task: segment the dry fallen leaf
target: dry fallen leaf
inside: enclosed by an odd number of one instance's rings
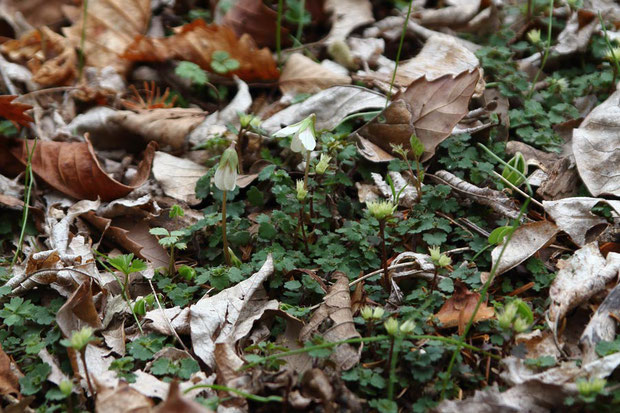
[[[71,85],[77,75],[77,55],[74,48],[70,45],[67,39],[46,27],[41,28],[27,33],[15,40],[10,40],[0,46],[1,51],[13,61],[25,63],[33,75],[32,80],[42,86]]]
[[[37,142],[32,159],[32,170],[38,177],[57,190],[77,199],[89,199],[94,200],[98,197],[105,201],[121,198],[139,186],[148,178],[156,144],[150,143],[145,150],[143,159],[138,166],[138,171],[130,185],[123,184],[109,177],[107,173],[101,169],[93,148],[89,141],[80,143],[45,141]],[[20,172],[25,168],[28,152],[26,148],[26,142],[23,140],[0,138],[0,171],[9,175],[14,175]],[[34,140],[28,140],[29,149],[34,148]]]
[[[147,397],[127,385],[127,383],[120,381],[117,387],[98,387],[95,404],[96,413],[148,413],[152,411],[153,401]]]
[[[249,34],[256,42],[259,46],[266,47],[275,48],[276,44],[275,40],[277,16],[277,12],[268,7],[262,1],[248,0],[239,0],[228,10],[221,23],[222,25],[230,28],[236,33],[237,37],[241,37],[245,33]],[[287,39],[289,32],[287,28],[281,27],[281,39]]]
[[[332,342],[361,337],[359,333],[355,328],[353,321],[351,307],[351,299],[349,291],[349,281],[346,275],[338,271],[333,275],[336,279],[335,283],[331,286],[320,307],[313,315],[309,322],[302,329],[298,338],[303,342],[310,340],[315,334],[321,334],[326,341]],[[334,348],[334,350],[330,358],[343,370],[347,370],[355,366],[359,361],[362,348],[361,346],[357,348],[349,344],[343,344]],[[322,335],[321,332],[321,326],[330,326]]]
[[[24,104],[12,101],[18,96],[12,95],[0,95],[0,116],[5,118],[11,121],[16,125],[28,126],[29,122],[33,122],[33,119],[28,115],[23,112],[33,108],[31,105]]]
[[[82,283],[73,294],[58,311],[56,315],[56,321],[60,329],[65,337],[70,337],[72,332],[80,329],[85,326],[89,326],[95,329],[101,328],[102,324],[93,300],[92,285],[92,281]]]
[[[593,196],[608,194],[620,197],[620,132],[620,91],[616,91],[588,115],[578,129],[573,130],[573,151],[577,165],[578,171],[585,185]]]
[[[173,198],[184,201],[190,205],[194,205],[200,202],[195,196],[195,186],[198,179],[204,175],[208,170],[207,168],[191,161],[187,159],[175,157],[164,152],[157,151],[154,156],[152,171],[155,178],[162,188],[165,194]]]
[[[334,72],[300,53],[296,53],[291,55],[284,66],[279,81],[279,87],[283,95],[293,96],[300,93],[314,93],[332,86],[347,84],[351,84],[351,78]]]
[[[575,252],[573,256],[566,260],[558,263],[559,270],[549,290],[549,296],[551,300],[549,311],[550,328],[556,333],[560,322],[570,310],[581,304],[605,288],[606,283],[618,277],[620,269],[620,254],[611,252],[607,255],[607,259],[603,258],[596,243],[590,243]]]
[[[175,35],[164,38],[151,38],[143,36],[137,36],[132,44],[127,47],[122,57],[132,61],[147,61],[162,62],[171,59],[179,59],[194,62],[206,70],[211,70],[211,62],[213,53],[217,51],[226,51],[231,58],[239,62],[239,68],[226,73],[226,77],[236,75],[245,81],[266,80],[276,80],[279,75],[275,62],[269,50],[265,48],[259,50],[252,38],[244,34],[238,39],[233,31],[227,27],[206,24],[203,20],[199,19],[181,27]]]
[[[464,25],[470,21],[477,13],[480,8],[481,0],[447,0],[445,3],[447,7],[436,9],[424,9],[418,13],[414,13],[414,17],[418,18],[421,25],[428,27],[439,26],[443,27],[447,26],[451,27]]]
[[[18,378],[15,374],[11,368],[11,360],[7,354],[0,348],[0,395],[19,395],[19,383]]]
[[[383,112],[361,128],[353,135],[360,141],[365,141],[379,146],[381,150],[387,153],[391,152],[391,144],[401,144],[404,148],[408,148],[411,135],[415,134],[425,147],[421,160],[426,161],[432,157],[437,146],[450,135],[454,127],[468,112],[468,104],[480,77],[480,72],[476,70],[470,72],[464,72],[455,77],[447,75],[432,81],[420,78],[410,84],[404,92],[395,96],[391,103]]]
[[[607,296],[598,308],[588,323],[581,336],[579,342],[583,355],[582,359],[586,363],[596,360],[598,356],[596,352],[596,347],[599,342],[604,341],[613,342],[616,336],[616,328],[617,322],[614,316],[620,312],[620,285],[616,285]]]
[[[443,305],[435,316],[441,323],[443,328],[449,328],[458,326],[459,334],[463,333],[465,327],[469,321],[480,298],[480,294],[476,292],[472,292],[468,290],[464,283],[456,279],[454,284],[455,290],[454,294]],[[488,307],[486,303],[482,303],[478,310],[473,322],[478,322],[494,318],[494,308]]]
[[[198,403],[191,400],[183,396],[180,389],[178,381],[174,380],[170,385],[168,394],[165,400],[154,409],[153,413],[211,413],[214,411],[204,407]]]
[[[332,27],[325,41],[329,44],[338,41],[344,41],[352,31],[358,27],[372,23],[375,21],[373,14],[371,1],[367,0],[326,0],[325,6],[325,10],[331,14],[331,19]]]
[[[71,27],[63,28],[63,32],[73,47],[77,49],[81,47],[83,33],[85,34],[84,53],[86,65],[101,68],[111,65],[119,74],[125,75],[132,63],[119,58],[119,54],[133,41],[134,37],[145,33],[151,19],[151,0],[88,0],[86,22],[83,21],[83,10],[77,10],[79,18]]]
[[[515,229],[511,239],[506,248],[498,265],[497,261],[500,253],[504,247],[504,244],[500,244],[494,248],[491,254],[493,262],[493,266],[496,266],[496,276],[502,274],[518,265],[533,255],[541,249],[552,243],[559,229],[554,223],[545,220],[536,222],[524,224]]]

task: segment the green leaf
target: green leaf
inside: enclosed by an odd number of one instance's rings
[[[248,190],[247,194],[247,198],[251,205],[259,207],[264,205],[264,196],[262,192],[255,186],[253,186]]]
[[[156,228],[151,228],[149,231],[150,234],[158,236],[168,236],[170,235],[169,231],[164,228],[158,227],[154,227]]]
[[[427,244],[432,245],[440,245],[446,242],[447,238],[447,234],[445,232],[441,231],[436,231],[432,232],[428,232],[423,234],[423,239]]]
[[[144,361],[150,360],[155,353],[163,348],[166,337],[153,333],[139,338],[127,344],[127,349],[129,354],[136,359]]]
[[[208,81],[208,77],[206,72],[196,64],[192,62],[186,61],[182,61],[175,69],[175,74],[180,77],[188,79],[193,83],[197,85],[205,85]]]
[[[527,165],[523,156],[520,152],[516,152],[518,153],[506,163],[512,167],[505,166],[502,173],[502,177],[512,184],[517,187],[522,184],[525,180],[525,176],[527,173]]]
[[[424,147],[423,143],[419,140],[415,134],[412,134],[410,138],[410,142],[411,148],[413,153],[416,158],[420,158],[424,152]]]
[[[277,235],[277,231],[275,228],[272,224],[267,222],[264,222],[259,225],[259,228],[258,233],[260,237],[264,239],[271,240]]]
[[[215,72],[220,74],[224,74],[228,72],[228,70],[224,64],[218,61],[212,61],[211,63],[211,67]]]
[[[446,293],[450,293],[454,292],[454,284],[452,279],[448,277],[444,277],[446,278],[441,279],[438,284],[438,288],[442,291]]]
[[[499,227],[492,231],[488,238],[489,244],[494,245],[502,243],[506,237],[510,235],[514,231],[514,227],[510,226],[503,226]]]
[[[230,54],[226,51],[221,50],[217,50],[212,53],[212,59],[216,61],[224,61],[229,58]]]
[[[229,59],[223,62],[223,63],[227,70],[229,71],[233,71],[239,68],[240,66],[240,62],[235,59]]]
[[[41,389],[43,384],[48,376],[51,372],[51,366],[46,363],[39,363],[34,366],[34,368],[23,377],[18,380],[21,386],[21,391],[22,395],[32,395],[38,393]]]

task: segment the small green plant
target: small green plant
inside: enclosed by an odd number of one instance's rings
[[[169,380],[173,377],[178,377],[184,380],[189,380],[192,374],[199,371],[200,369],[198,362],[191,358],[185,358],[178,360],[174,360],[164,357],[160,357],[151,364],[151,373],[157,376],[169,376],[164,379],[165,381]]]
[[[390,201],[367,201],[367,207],[369,214],[379,222],[379,233],[382,244],[382,263],[383,273],[382,284],[385,290],[389,292],[391,289],[391,281],[389,277],[387,258],[387,253],[385,233],[385,226],[387,221],[393,214],[397,207],[397,205]]]
[[[514,157],[507,162],[509,166],[504,167],[502,173],[502,177],[516,187],[520,186],[524,182],[527,171],[527,165],[523,156],[521,152],[517,152]]]
[[[88,344],[99,341],[94,335],[94,330],[90,327],[86,326],[79,330],[72,332],[71,338],[61,340],[60,343],[66,347],[75,350],[80,356],[85,372],[87,382],[90,393],[94,396],[95,395],[95,391],[91,381],[85,354]]]
[[[134,358],[132,357],[126,356],[113,360],[110,365],[109,370],[115,371],[118,377],[121,378],[129,383],[134,383],[136,380],[136,375],[132,372],[134,368]]]
[[[430,247],[429,252],[430,256],[435,268],[434,275],[431,287],[431,294],[436,287],[437,280],[438,274],[440,269],[446,268],[450,266],[452,262],[451,258],[445,254],[440,252],[440,246]]]
[[[227,215],[226,214],[226,200],[228,191],[233,191],[236,187],[236,182],[238,171],[238,166],[239,162],[237,153],[232,145],[223,153],[214,176],[213,181],[215,185],[222,193],[222,217],[221,222],[223,249],[226,265],[230,266],[232,264],[231,253],[228,246],[228,242],[226,230]]]
[[[170,256],[168,272],[169,276],[173,276],[175,273],[175,249],[182,250],[187,249],[187,244],[181,239],[185,234],[185,232],[181,230],[168,231],[167,229],[160,227],[156,227],[149,230],[152,235],[163,237],[158,239],[159,244],[166,248],[169,248],[169,254]],[[169,213],[169,217],[172,219],[183,216],[184,213],[181,207],[177,205],[173,205]]]
[[[217,50],[212,53],[210,66],[213,71],[219,74],[226,74],[232,71],[237,70],[240,66],[239,61],[235,59],[230,57],[230,54],[226,51],[221,50]]]
[[[190,80],[194,84],[199,85],[203,85],[207,84],[208,80],[208,76],[206,72],[201,67],[196,64],[192,62],[186,61],[181,61],[175,69],[175,74],[180,77]]]

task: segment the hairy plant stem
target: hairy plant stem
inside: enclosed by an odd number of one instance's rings
[[[246,142],[247,142],[246,135],[245,131],[246,132],[245,128],[241,127],[240,128],[237,139],[238,145],[236,145],[236,148],[238,156],[239,161],[238,166],[238,170],[239,174],[243,174],[243,153],[247,145]]]
[[[226,230],[226,224],[227,218],[226,205],[227,191],[222,191],[222,220],[221,224],[222,228],[222,237],[224,253],[225,261],[227,266],[231,266],[231,259],[230,254],[228,250],[228,244]]]
[[[174,259],[175,248],[173,244],[170,249],[170,256],[168,272],[169,276],[172,277],[175,275],[175,257]]]
[[[88,387],[91,394],[91,397],[95,398],[95,393],[94,388],[91,382],[90,376],[89,374],[85,356],[85,351],[86,347],[78,353],[80,353],[80,355],[81,359],[84,366],[85,373]]]
[[[395,79],[396,74],[399,63],[401,53],[405,35],[407,26],[410,18],[412,7],[413,0],[410,0],[407,14],[402,27],[400,40],[395,62],[395,66],[393,71],[389,89],[386,101],[385,107],[387,107],[392,95],[392,90]]]
[[[390,289],[390,284],[388,268],[387,261],[387,255],[385,235],[385,228],[386,220],[379,220],[379,229],[380,235],[382,242],[382,260],[383,274],[382,283],[385,290],[389,293]]]
[[[394,385],[396,381],[396,365],[398,360],[398,356],[400,349],[401,344],[403,339],[397,332],[396,336],[392,336],[392,340],[389,353],[388,360],[389,371],[388,382],[388,399],[393,401],[394,395]]]
[[[27,221],[29,214],[29,206],[34,178],[32,170],[32,159],[37,143],[37,136],[35,138],[32,150],[29,150],[28,144],[28,140],[25,140],[26,151],[28,155],[24,178],[25,191],[24,198],[24,204],[22,214],[22,218],[20,234],[17,248],[13,256],[11,263],[11,268],[13,267],[22,249],[25,233]]]
[[[549,0],[549,18],[547,34],[547,40],[541,64],[533,80],[528,94],[526,99],[530,99],[534,93],[536,84],[545,66],[550,51],[551,45],[551,41],[553,18],[553,10],[554,0]]]
[[[304,203],[302,202],[300,207],[299,216],[299,225],[300,223],[303,239],[306,255],[309,255],[308,239],[305,231],[304,216]]]
[[[277,64],[280,65],[281,63],[281,25],[283,10],[283,0],[278,0],[277,18],[276,23],[276,44]]]

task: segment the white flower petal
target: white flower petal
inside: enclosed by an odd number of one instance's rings
[[[214,183],[219,190],[224,191],[230,191],[234,190],[236,186],[237,172],[233,169],[229,167],[223,167],[217,169],[214,178]]]
[[[302,144],[302,141],[300,140],[299,133],[296,133],[293,137],[291,141],[291,145],[290,147],[293,152],[303,152],[304,148]]]
[[[286,137],[297,133],[299,129],[299,125],[295,124],[296,125],[292,125],[288,126],[273,134],[274,137]]]
[[[299,138],[305,149],[309,151],[313,150],[316,146],[316,141],[313,133],[311,128],[309,127],[305,129],[299,134]]]

